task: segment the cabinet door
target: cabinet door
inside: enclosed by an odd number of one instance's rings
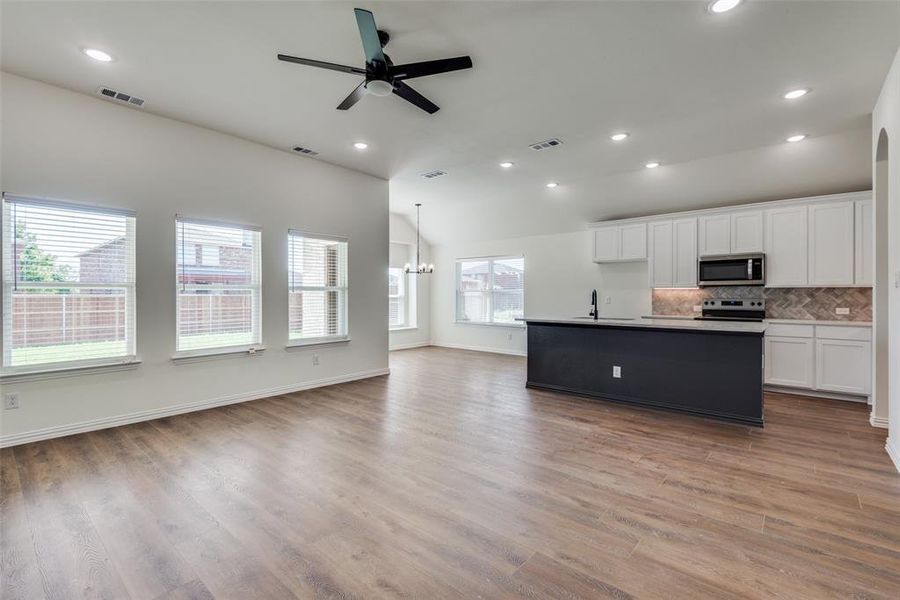
[[[650,284],[653,288],[674,287],[673,226],[672,221],[663,221],[661,222],[653,222],[648,224],[649,254],[648,252]]]
[[[817,286],[844,285],[853,285],[854,253],[854,202],[836,202],[809,205],[809,284]]]
[[[855,259],[854,278],[856,286],[872,286],[874,282],[874,204],[872,200],[864,200],[855,202]]]
[[[619,258],[622,260],[643,260],[647,258],[647,235],[646,223],[640,223],[631,225],[624,225],[619,228],[620,243]]]
[[[619,228],[614,226],[596,229],[594,233],[594,261],[598,262],[609,261],[616,261],[619,257]]]
[[[697,264],[698,260],[697,245],[697,218],[673,220],[674,263],[674,287],[697,287]]]
[[[814,340],[809,338],[777,337],[765,337],[765,383],[775,385],[812,389],[814,384]]]
[[[766,287],[783,287],[804,286],[808,284],[807,206],[793,206],[766,210]]]
[[[699,256],[731,254],[731,216],[728,214],[717,214],[719,215],[704,216],[700,217],[698,222],[699,230]]]
[[[746,212],[739,212],[731,214],[731,251],[736,254],[741,253],[762,252],[764,248],[763,237],[763,215],[762,211],[748,211]]]
[[[871,342],[858,341],[823,339],[816,339],[816,386],[817,390],[840,392],[865,395],[869,394],[871,381]]]

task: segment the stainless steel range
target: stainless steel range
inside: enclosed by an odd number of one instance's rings
[[[765,300],[761,298],[753,298],[749,299],[710,299],[704,300],[701,306],[701,315],[694,318],[698,320],[743,321],[762,322],[765,318]]]

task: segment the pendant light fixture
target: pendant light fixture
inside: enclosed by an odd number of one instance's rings
[[[416,266],[414,269],[408,262],[403,269],[406,274],[412,273],[419,275],[420,274],[429,274],[434,272],[434,265],[421,262],[420,253],[419,230],[419,212],[421,203],[416,203]]]

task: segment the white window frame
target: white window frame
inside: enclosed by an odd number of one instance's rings
[[[389,331],[396,331],[414,328],[411,323],[410,308],[409,304],[410,300],[409,285],[412,275],[405,273],[403,268],[399,267],[389,267],[389,275],[392,270],[399,271],[400,293],[396,294],[388,294],[389,300],[397,298],[400,302],[400,312],[403,322],[398,325],[391,325],[389,322]]]
[[[288,325],[287,330],[288,340],[286,348],[347,342],[351,340],[349,312],[350,294],[350,277],[349,273],[350,259],[350,245],[348,237],[328,234],[319,234],[300,230],[288,229]],[[299,291],[339,291],[344,290],[343,316],[341,316],[346,325],[346,334],[311,337],[292,337],[290,326],[290,294]],[[293,249],[292,237],[332,241],[346,244],[345,258],[346,286],[312,286],[296,285],[292,280],[294,272]]]
[[[456,324],[495,327],[501,327],[524,328],[524,322],[510,323],[493,321],[494,294],[498,291],[493,289],[494,270],[493,266],[496,261],[515,259],[522,259],[524,266],[525,255],[504,255],[502,256],[468,257],[456,259],[454,278],[454,313],[453,317]],[[461,267],[463,262],[488,262],[488,288],[481,292],[487,295],[489,302],[489,308],[487,312],[490,320],[486,321],[459,320],[459,313]],[[523,280],[522,296],[523,316],[525,312],[525,289]]]
[[[2,263],[2,296],[3,316],[0,328],[0,343],[2,347],[2,361],[0,365],[0,378],[9,379],[22,375],[98,369],[136,365],[141,361],[137,358],[136,321],[135,250],[136,246],[136,211],[127,209],[59,200],[14,195],[2,193],[2,231],[0,247],[0,259]],[[28,282],[26,287],[54,289],[95,288],[121,289],[125,291],[126,329],[126,354],[82,360],[58,361],[19,366],[11,366],[11,344],[7,343],[6,334],[12,335],[12,294],[18,288],[17,265],[6,263],[15,259],[14,239],[16,234],[10,227],[15,228],[15,216],[7,223],[5,219],[7,206],[17,204],[126,217],[126,237],[131,243],[126,245],[130,254],[126,271],[131,276],[130,280],[115,284],[96,284],[76,282]]]
[[[178,236],[178,229],[183,223],[240,229],[257,234],[256,247],[253,254],[255,281],[247,285],[227,284],[213,284],[189,285],[178,282],[179,272],[178,254],[179,250],[176,246],[175,265],[176,298],[175,329],[176,350],[173,356],[174,360],[216,355],[238,353],[254,354],[265,349],[262,340],[262,304],[261,291],[262,287],[261,276],[262,236],[260,227],[243,223],[230,222],[199,218],[175,214],[176,241]],[[195,349],[179,350],[179,343],[181,296],[180,292],[189,288],[199,290],[250,290],[253,307],[251,311],[251,327],[255,339],[247,344],[209,347]],[[196,261],[184,264],[196,265]]]

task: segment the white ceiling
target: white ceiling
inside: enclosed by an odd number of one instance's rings
[[[749,0],[733,12],[714,16],[705,11],[706,2],[251,2],[2,2],[2,69],[92,95],[103,84],[147,99],[146,111],[205,126],[282,149],[298,143],[319,151],[321,159],[390,179],[392,210],[412,215],[412,203],[423,201],[422,232],[434,243],[576,230],[586,221],[782,197],[863,189],[870,186],[869,114],[900,39],[900,2],[780,2]],[[364,63],[352,7],[372,9],[379,27],[392,33],[387,52],[398,63],[470,54],[476,66],[471,70],[415,80],[410,83],[443,109],[430,116],[395,97],[367,97],[347,113],[333,108],[360,82],[357,76],[277,62],[276,52],[358,66]],[[117,57],[109,64],[96,63],[78,52],[80,47],[98,47]],[[551,137],[563,139],[562,148],[537,153],[526,145]],[[793,103],[780,99],[780,93],[800,86],[814,89],[810,95]],[[614,145],[607,136],[618,129],[633,132],[627,141]],[[434,168],[448,171],[448,176],[426,181],[417,174]],[[799,144],[783,144],[784,137],[799,131],[812,136]],[[365,153],[351,148],[358,139],[371,144]],[[516,161],[513,170],[498,169],[499,160]],[[652,158],[663,162],[655,171],[642,168]],[[554,191],[543,187],[550,179],[561,183]]]

